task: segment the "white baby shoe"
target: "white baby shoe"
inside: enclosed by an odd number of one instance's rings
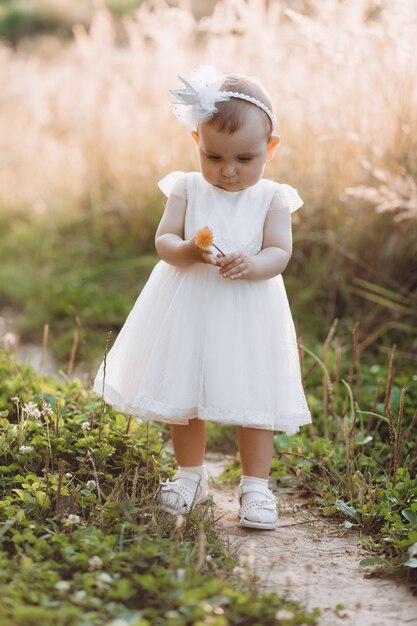
[[[240,525],[251,528],[266,529],[276,529],[278,518],[275,496],[268,487],[268,480],[249,476],[242,476],[238,490],[240,507],[238,513],[240,520]]]
[[[196,505],[207,501],[208,497],[208,477],[205,465],[194,467],[181,467],[175,474],[171,480],[161,481],[161,487],[158,496],[158,505],[164,510],[170,513],[184,515],[189,513],[192,508]]]

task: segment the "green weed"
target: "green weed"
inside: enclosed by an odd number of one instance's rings
[[[165,445],[166,434],[155,425],[139,423],[124,414],[105,408],[97,394],[87,391],[76,378],[73,382],[37,376],[29,367],[16,363],[12,354],[0,352],[0,626],[30,626],[38,621],[47,626],[74,626],[131,624],[136,626],[275,625],[316,624],[320,611],[307,612],[299,605],[273,593],[259,593],[257,578],[249,569],[240,566],[234,553],[224,546],[217,535],[210,502],[185,516],[170,516],[156,507],[155,497],[160,480],[172,477],[172,457]]]
[[[303,375],[308,399],[313,415],[313,425],[304,427],[300,433],[290,437],[282,432],[275,435],[275,453],[271,474],[281,486],[299,487],[312,496],[313,501],[322,515],[339,518],[343,528],[357,530],[371,555],[361,563],[365,567],[375,566],[378,572],[403,578],[413,586],[417,585],[416,568],[417,540],[417,443],[415,436],[417,420],[415,375],[407,370],[395,372],[396,346],[392,348],[388,363],[384,366],[365,360],[359,349],[359,327],[356,323],[353,328],[353,341],[349,357],[337,338],[335,322],[321,350],[314,351],[303,347]],[[237,482],[239,474],[237,459],[224,470],[223,479]]]

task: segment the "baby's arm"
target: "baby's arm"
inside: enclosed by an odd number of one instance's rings
[[[157,252],[160,258],[171,265],[178,266],[187,266],[193,263],[198,262],[212,263],[216,266],[216,261],[211,253],[205,252],[196,246],[194,238],[184,241],[184,225],[187,202],[186,198],[175,195],[175,193],[171,193],[168,199],[163,216],[158,227],[155,237],[155,244]]]
[[[289,209],[284,208],[278,210],[268,211],[264,226],[264,231],[262,249],[258,254],[252,257],[252,267],[246,278],[251,279],[265,279],[273,277],[282,273],[285,269],[291,257],[292,248],[291,214]]]
[[[289,262],[292,252],[291,214],[289,208],[268,211],[264,225],[263,242],[262,249],[258,254],[251,256],[236,252],[230,254],[218,262],[223,267],[220,271],[221,275],[234,280],[240,278],[251,280],[269,279],[282,273]]]

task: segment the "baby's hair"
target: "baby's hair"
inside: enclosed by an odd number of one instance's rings
[[[248,109],[257,108],[265,123],[265,132],[270,138],[272,130],[272,124],[267,114],[258,107],[252,103],[239,98],[232,98],[228,101],[224,101],[216,102],[216,107],[219,111],[204,123],[215,128],[220,132],[224,132],[231,135],[238,131],[245,124],[245,116]],[[268,107],[272,113],[273,108],[271,99],[267,91],[256,78],[240,74],[229,74],[220,88],[221,91],[231,91],[245,94],[257,99]]]

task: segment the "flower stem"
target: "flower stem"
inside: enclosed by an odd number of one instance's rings
[[[213,243],[211,244],[223,255],[221,256],[226,256],[224,252]]]

